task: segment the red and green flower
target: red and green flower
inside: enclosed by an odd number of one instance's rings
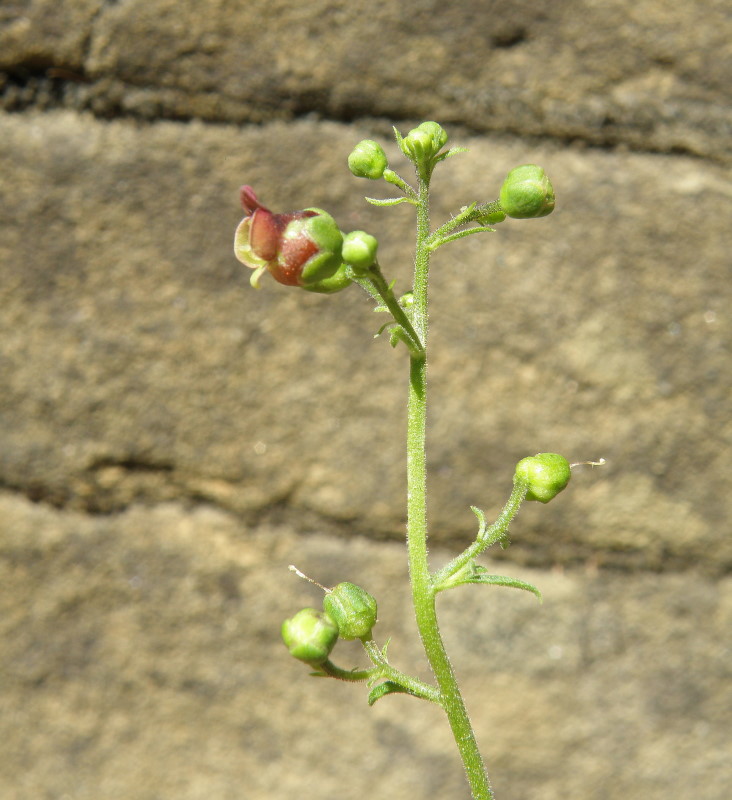
[[[252,286],[257,287],[262,274],[267,271],[281,284],[319,291],[333,291],[344,286],[336,287],[333,281],[342,265],[341,253],[343,237],[334,219],[326,211],[316,208],[281,214],[273,213],[261,204],[251,186],[241,186],[240,193],[242,206],[247,213],[236,229],[234,248],[236,259],[255,271],[251,279]]]

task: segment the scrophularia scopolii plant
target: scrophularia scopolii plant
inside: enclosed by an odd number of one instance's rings
[[[492,544],[508,545],[508,528],[524,500],[547,503],[568,485],[573,465],[560,454],[542,453],[524,458],[516,465],[511,495],[494,522],[488,525],[484,512],[473,506],[479,529],[473,543],[439,570],[430,570],[427,548],[426,483],[427,476],[425,451],[427,398],[428,280],[431,253],[443,246],[464,237],[496,230],[492,226],[506,220],[539,218],[550,214],[556,205],[553,187],[543,168],[529,163],[510,169],[496,200],[470,203],[436,229],[430,225],[430,182],[435,167],[465,148],[446,148],[448,135],[439,124],[428,120],[403,136],[394,128],[398,147],[414,168],[416,179],[414,187],[389,167],[383,147],[371,139],[359,142],[348,157],[348,167],[354,176],[371,180],[384,180],[398,191],[397,197],[380,200],[365,198],[375,206],[411,204],[416,210],[416,239],[413,287],[397,298],[377,259],[378,241],[365,231],[341,232],[332,216],[317,207],[288,213],[273,213],[259,202],[251,186],[242,186],[239,196],[246,215],[235,231],[235,256],[253,271],[251,282],[257,289],[265,272],[284,285],[331,295],[357,283],[377,302],[376,310],[392,316],[378,333],[388,330],[392,346],[405,345],[409,358],[407,446],[407,548],[412,596],[417,626],[435,681],[426,683],[396,668],[388,661],[386,647],[377,645],[371,632],[377,620],[377,602],[364,588],[346,581],[324,591],[323,609],[304,608],[282,624],[281,635],[292,656],[308,664],[315,675],[368,684],[370,705],[388,694],[403,693],[435,703],[444,710],[456,742],[474,800],[495,798],[456,679],[440,636],[435,603],[437,593],[466,584],[491,584],[523,589],[541,597],[537,588],[519,579],[490,574],[475,559]],[[344,669],[329,658],[338,639],[360,640],[371,666],[363,669]]]

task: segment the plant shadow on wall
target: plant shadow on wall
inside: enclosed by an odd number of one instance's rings
[[[304,608],[282,624],[282,638],[293,656],[309,665],[313,675],[367,684],[369,706],[390,694],[401,693],[434,703],[445,711],[474,800],[486,800],[494,795],[462,697],[441,637],[436,610],[437,594],[467,584],[497,585],[529,591],[541,599],[539,589],[522,580],[490,573],[476,561],[490,545],[509,546],[508,528],[525,500],[547,503],[568,485],[574,465],[557,453],[541,453],[523,458],[515,468],[512,493],[496,520],[490,524],[481,508],[472,507],[479,526],[473,543],[440,569],[431,570],[428,558],[426,441],[428,326],[428,284],[431,254],[437,249],[468,236],[494,232],[494,226],[507,220],[541,218],[551,213],[555,205],[554,189],[543,168],[530,163],[510,170],[496,199],[468,204],[436,228],[430,221],[430,183],[434,169],[466,149],[458,147],[447,148],[448,135],[439,124],[428,120],[403,136],[395,129],[396,144],[415,170],[413,185],[389,167],[383,147],[371,139],[359,142],[348,157],[348,167],[357,178],[386,181],[397,193],[394,198],[366,200],[381,208],[410,203],[416,211],[416,236],[413,285],[399,296],[379,263],[377,238],[362,230],[343,234],[332,216],[318,207],[287,213],[273,213],[261,203],[251,186],[242,186],[239,196],[246,215],[237,228],[234,248],[237,259],[253,270],[251,283],[256,289],[267,272],[280,284],[322,294],[335,294],[357,284],[375,301],[375,310],[388,319],[377,331],[408,356],[407,407],[407,546],[411,591],[417,627],[435,681],[429,684],[399,669],[388,660],[388,642],[377,644],[372,632],[377,620],[377,601],[363,588],[347,580],[324,590],[322,609]],[[337,665],[330,657],[338,639],[360,641],[370,666],[352,669]],[[295,566],[290,569],[305,577]]]

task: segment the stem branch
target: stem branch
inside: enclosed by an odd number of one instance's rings
[[[419,336],[413,327],[403,308],[399,304],[381,271],[378,263],[374,263],[370,269],[368,275],[369,279],[380,297],[391,313],[396,322],[402,327],[407,335],[410,352],[417,354],[423,354],[424,348]]]
[[[482,523],[477,539],[459,555],[453,559],[433,576],[434,583],[438,586],[450,577],[458,572],[487,548],[501,539],[505,536],[512,521],[524,500],[528,489],[527,481],[515,480],[511,495],[495,522],[486,529]]]

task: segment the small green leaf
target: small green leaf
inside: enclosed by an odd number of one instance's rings
[[[476,570],[480,571],[480,574],[463,579],[459,583],[455,583],[450,587],[469,583],[478,584],[484,584],[504,586],[511,588],[521,589],[532,593],[542,602],[542,597],[541,593],[536,587],[529,583],[520,579],[497,575],[487,574],[482,567],[477,567]]]
[[[383,207],[394,206],[403,203],[413,203],[414,201],[409,198],[405,197],[381,199],[365,197],[366,201],[373,205]]]
[[[444,160],[455,155],[469,151],[469,149],[464,147],[454,147],[438,155],[435,160],[440,161]]]
[[[392,681],[386,681],[373,688],[369,694],[368,699],[368,705],[373,706],[376,702],[376,701],[389,694],[397,693],[410,694],[410,693],[398,684]]]
[[[409,153],[405,150],[404,143],[404,138],[396,127],[392,126],[396,141],[401,151],[408,157]]]
[[[478,538],[480,538],[486,529],[486,523],[485,514],[482,510],[474,506],[470,506],[471,510],[475,515],[479,522],[479,529]]]
[[[485,232],[495,232],[495,228],[481,225],[472,227],[444,236],[433,239],[428,246],[431,252],[442,246],[449,243],[466,237],[472,235]]]

